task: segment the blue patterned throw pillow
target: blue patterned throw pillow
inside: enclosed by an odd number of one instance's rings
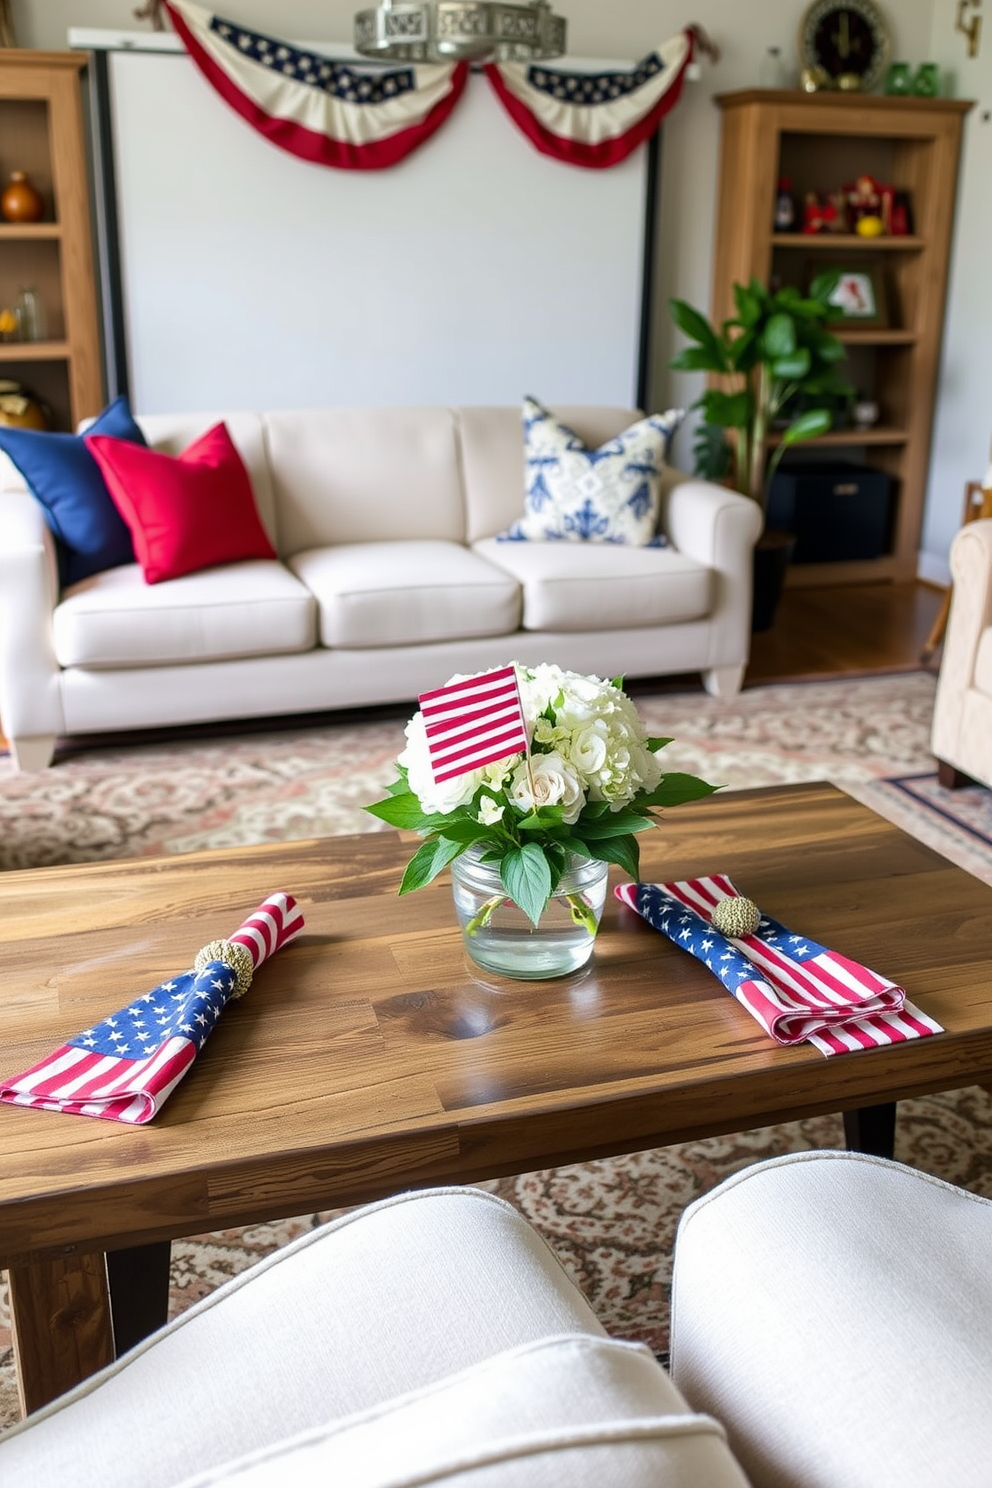
[[[611,543],[644,546],[665,544],[665,538],[656,534],[659,503],[658,477],[665,462],[669,442],[684,417],[684,410],[674,410],[642,419],[598,449],[589,450],[578,436],[529,396],[523,402],[525,453],[525,500],[523,517],[498,537],[506,541],[565,541]]]

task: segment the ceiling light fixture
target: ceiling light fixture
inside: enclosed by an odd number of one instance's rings
[[[355,47],[362,55],[378,59],[417,62],[456,62],[523,61],[549,59],[564,54],[566,43],[566,20],[553,14],[547,0],[529,0],[525,3],[504,3],[500,0],[424,0],[420,3],[384,1],[374,9],[361,11],[355,15]]]

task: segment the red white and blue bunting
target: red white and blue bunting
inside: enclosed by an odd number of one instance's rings
[[[367,170],[394,166],[430,137],[446,120],[462,94],[469,74],[467,64],[420,65],[385,71],[380,66],[361,68],[329,59],[223,19],[190,0],[165,0],[166,10],[191,59],[208,82],[243,119],[275,145],[307,161],[337,168]]]
[[[346,169],[378,169],[397,164],[432,135],[447,120],[465,89],[468,64],[413,65],[386,70],[377,65],[338,62],[224,19],[191,0],[164,0],[165,8],[190,57],[206,80],[245,121],[277,146],[309,162]],[[617,165],[650,137],[680,96],[686,71],[696,49],[714,51],[701,31],[692,25],[633,67],[594,73],[569,71],[535,64],[490,64],[484,69],[502,106],[539,151],[565,163],[596,169]]]
[[[691,26],[630,69],[597,73],[569,72],[539,64],[489,64],[484,70],[508,114],[539,151],[565,163],[591,168],[605,168],[619,164],[654,133],[662,118],[677,103],[697,41],[697,32]]]

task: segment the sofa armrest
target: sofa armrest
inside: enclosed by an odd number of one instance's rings
[[[737,492],[708,481],[675,473],[677,477],[663,494],[661,526],[678,551],[719,570],[739,568],[743,554],[750,556],[761,529],[761,514],[757,503]]]
[[[661,528],[679,552],[708,567],[713,573],[714,588],[709,643],[709,667],[739,669],[746,664],[750,650],[753,573],[753,549],[763,525],[758,504],[736,492],[707,481],[672,472],[662,495]],[[714,690],[704,675],[708,690]]]
[[[967,765],[961,760],[959,744],[966,696],[972,684],[978,645],[984,631],[992,625],[992,518],[966,524],[955,536],[950,552],[953,591],[935,699],[931,746],[936,757],[967,772]]]
[[[60,688],[60,669],[54,652],[53,613],[59,598],[55,542],[36,501],[26,492],[7,489],[0,498],[0,722],[8,739],[58,734],[65,731]]]

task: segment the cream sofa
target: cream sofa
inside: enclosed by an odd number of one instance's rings
[[[0,1481],[24,1488],[176,1488],[326,1488],[563,1488],[936,1488],[988,1488],[992,1451],[988,1385],[992,1367],[992,1202],[895,1163],[851,1153],[813,1151],[747,1167],[688,1208],[674,1246],[671,1378],[642,1345],[610,1339],[548,1248],[512,1207],[476,1188],[409,1193],[348,1214],[294,1243],[211,1295],[107,1370],[0,1438]]]
[[[953,585],[952,601],[944,642],[934,709],[931,745],[938,762],[940,784],[953,788],[976,781],[992,788],[992,518],[968,523],[955,535],[950,554]]]
[[[750,643],[751,554],[759,523],[756,505],[722,488],[670,472],[660,522],[671,546],[636,548],[603,544],[498,542],[495,537],[522,512],[523,442],[520,409],[425,407],[151,416],[138,421],[152,446],[176,455],[222,416],[249,471],[260,515],[281,561],[238,562],[149,587],[136,564],[112,569],[58,593],[53,545],[40,511],[13,465],[0,455],[0,721],[19,769],[44,769],[58,737],[405,701],[461,672],[505,663],[551,661],[581,671],[639,676],[700,671],[708,691],[729,696],[740,687]],[[591,447],[597,447],[633,421],[630,409],[555,409]]]

